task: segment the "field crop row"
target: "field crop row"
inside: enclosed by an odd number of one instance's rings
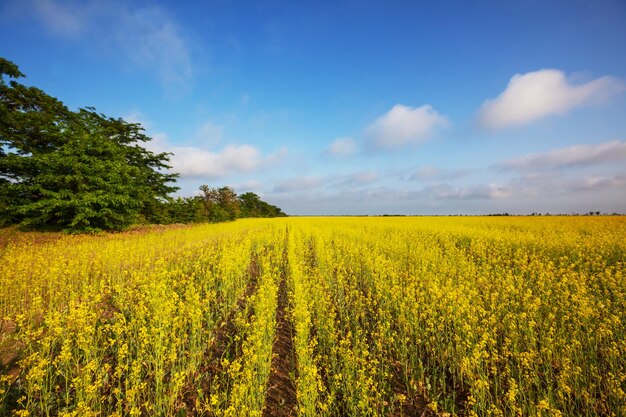
[[[155,230],[151,232],[86,237],[68,236],[36,243],[20,238],[0,248],[0,415],[109,416],[247,416],[290,415],[311,416],[410,416],[449,415],[472,416],[615,416],[626,415],[626,220],[622,217],[592,218],[559,217],[555,218],[306,218],[238,221],[230,224]]]

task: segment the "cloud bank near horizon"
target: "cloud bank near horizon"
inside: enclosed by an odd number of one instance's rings
[[[495,165],[501,170],[518,170],[522,171],[535,170],[558,169],[578,167],[585,167],[597,165],[616,163],[626,167],[626,141],[615,140],[596,144],[584,145],[577,145],[550,150],[550,151],[528,154],[501,162]]]

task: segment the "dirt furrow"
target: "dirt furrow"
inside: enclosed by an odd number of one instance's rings
[[[263,413],[263,417],[280,417],[295,416],[297,411],[296,382],[296,363],[293,342],[293,330],[287,310],[288,299],[286,279],[287,263],[287,249],[285,248],[284,260],[278,294],[278,303],[276,317],[277,327],[275,340],[273,346],[271,368]]]

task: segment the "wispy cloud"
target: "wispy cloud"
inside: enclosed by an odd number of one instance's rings
[[[186,92],[190,90],[193,74],[190,49],[177,23],[162,8],[153,7],[149,8],[132,10],[123,8],[112,14],[111,25],[114,31],[116,45],[133,65],[144,70],[155,70],[163,87],[171,93]]]
[[[346,190],[353,191],[358,189],[362,192],[368,192],[367,188],[380,179],[378,172],[371,170],[363,170],[345,174],[329,175],[304,175],[285,179],[281,181],[273,188],[273,192],[284,193],[294,193],[305,192],[318,189],[331,190]]]
[[[600,196],[602,192],[610,192],[615,194],[610,198],[620,200],[622,205],[626,202],[623,197],[626,190],[626,174],[604,173],[569,175],[562,175],[549,172],[527,174],[511,179],[504,185],[514,200],[519,201],[524,198],[548,198],[557,197],[572,201],[578,204],[584,202],[580,198],[581,193]],[[601,198],[594,202],[594,204],[602,204]]]
[[[621,189],[626,190],[626,174],[621,174],[619,175],[593,175],[585,177],[584,179],[573,186],[573,190],[576,191],[602,189]]]
[[[403,172],[401,176],[410,181],[446,181],[466,177],[474,172],[472,169],[465,169],[457,168],[459,169],[442,168],[434,166],[423,166],[421,167]]]
[[[577,201],[579,192],[588,192],[595,193],[607,190],[617,190],[624,191],[626,187],[626,174],[605,173],[565,175],[557,174],[551,172],[529,173],[496,184],[480,185],[459,189],[459,195],[465,194],[470,195],[472,190],[477,191],[481,189],[491,189],[485,196],[492,199],[507,199],[520,203],[526,198],[542,198],[558,196]]]
[[[346,156],[351,155],[355,153],[357,149],[357,142],[350,137],[341,137],[336,139],[330,146],[327,150],[327,154],[334,156]]]
[[[507,186],[502,184],[492,183],[488,184],[460,187],[452,187],[448,185],[445,185],[436,191],[433,196],[435,199],[450,200],[468,200],[485,199],[490,200],[508,198],[511,194],[511,193]]]
[[[212,122],[208,121],[202,124],[196,131],[194,138],[194,143],[201,144],[205,146],[213,146],[217,145],[221,143],[223,139],[223,127]]]
[[[329,179],[317,177],[301,177],[289,180],[280,189],[267,193],[267,197],[292,214],[382,214],[387,213],[410,214],[480,214],[504,212],[519,213],[544,212],[559,213],[586,212],[590,210],[617,211],[625,212],[626,208],[626,174],[561,175],[557,173],[544,172],[537,174],[528,174],[495,182],[488,181],[459,186],[446,183],[437,183],[415,188],[399,188],[384,184],[362,188],[338,188],[328,187]]]
[[[32,0],[18,3],[15,7],[20,9],[22,15],[31,16],[41,22],[50,33],[78,42],[83,42],[92,50],[102,50],[123,57],[124,65],[154,74],[168,93],[178,95],[190,91],[194,73],[189,43],[183,34],[180,26],[166,10],[157,6],[134,8],[126,3],[114,1],[109,2],[60,0]]]
[[[624,83],[613,77],[607,76],[596,79],[583,84],[573,84],[562,71],[554,69],[543,69],[538,71],[514,75],[509,82],[505,90],[496,98],[486,100],[479,111],[479,121],[482,126],[495,129],[513,126],[524,125],[547,116],[564,114],[574,108],[596,102],[602,102],[625,89]]]
[[[337,185],[344,186],[360,186],[370,184],[378,180],[379,176],[377,172],[372,170],[368,170],[366,171],[360,171],[338,178]]]
[[[498,163],[495,167],[501,170],[512,170],[527,171],[551,169],[557,169],[571,167],[579,167],[611,163],[617,163],[626,164],[626,142],[617,140],[597,144],[585,145],[578,145],[555,149],[545,152],[528,154],[520,157],[514,158]]]
[[[261,181],[255,180],[249,180],[244,182],[233,185],[233,187],[238,193],[249,192],[261,192],[259,191],[263,189],[263,184]]]
[[[450,123],[447,117],[440,114],[431,105],[425,105],[415,108],[401,104],[397,104],[366,128],[364,134],[367,139],[370,146],[379,149],[397,149],[410,144],[418,144],[427,141],[439,129],[448,126]]]
[[[273,192],[284,193],[289,193],[313,190],[322,187],[324,184],[324,180],[322,177],[310,176],[299,176],[301,177],[291,178],[278,183],[274,188]]]
[[[81,35],[87,27],[87,23],[90,18],[92,13],[91,8],[84,5],[73,3],[64,3],[53,0],[34,0],[30,9],[44,24],[49,31],[55,34],[67,37],[76,37]]]

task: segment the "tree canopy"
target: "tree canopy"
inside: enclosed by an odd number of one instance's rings
[[[261,217],[283,217],[287,215],[279,208],[261,200],[259,196],[251,192],[248,192],[238,196],[231,187],[214,188],[203,184],[200,188],[201,194],[190,197],[181,197],[168,201],[162,202],[152,207],[147,219],[150,223],[183,223],[216,222],[230,221],[238,218]]]
[[[153,153],[140,145],[151,140],[140,125],[104,116],[89,107],[72,112],[61,102],[37,88],[22,85],[15,80],[23,76],[15,64],[0,57],[0,213],[5,222],[16,222],[24,226],[47,227],[75,231],[120,230],[135,222],[145,208],[156,201],[165,199],[178,188],[169,184],[176,180],[177,174],[167,173],[169,157],[167,153]],[[12,79],[6,83],[5,77]]]
[[[34,87],[21,84],[16,80],[24,76],[16,65],[0,56],[0,225],[19,224],[26,227],[55,229],[76,232],[108,230],[121,230],[137,222],[170,223],[215,222],[232,220],[242,217],[267,217],[286,216],[279,208],[264,202],[255,193],[245,193],[239,197],[231,187],[212,188],[203,184],[198,196],[172,199],[169,195],[179,188],[173,185],[178,175],[168,171],[169,153],[152,153],[141,145],[152,140],[145,133],[141,125],[105,116],[89,106],[72,112],[59,100]]]

